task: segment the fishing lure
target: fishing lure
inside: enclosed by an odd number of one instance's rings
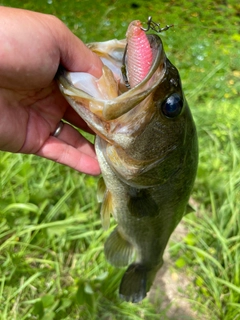
[[[146,28],[143,28],[140,21],[134,21],[129,27],[127,33],[127,43],[124,51],[121,70],[123,79],[126,86],[129,90],[132,86],[133,87],[143,80],[143,79],[147,74],[151,66],[152,58],[152,53],[151,48],[145,33],[151,29],[156,32],[160,33],[169,29],[172,25],[168,25],[162,28],[161,28],[159,23],[152,21],[151,15],[148,19]],[[134,58],[129,65],[131,65],[132,70],[128,71],[128,76],[126,69],[126,56],[128,51],[131,50],[131,54],[128,55]]]

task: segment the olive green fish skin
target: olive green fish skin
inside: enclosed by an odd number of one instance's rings
[[[109,262],[118,267],[129,266],[122,280],[120,287],[120,295],[125,301],[138,302],[144,298],[149,290],[157,272],[163,263],[163,254],[170,236],[185,213],[196,175],[198,159],[198,146],[196,130],[192,116],[182,90],[179,74],[177,70],[166,57],[159,36],[152,36],[156,41],[161,57],[155,70],[150,71],[153,80],[156,73],[159,80],[154,80],[150,85],[152,88],[146,98],[142,100],[128,111],[115,119],[107,120],[92,114],[82,101],[78,102],[62,90],[70,103],[81,116],[97,134],[95,146],[105,185],[105,194],[102,200],[102,220],[109,220],[109,214],[112,213],[118,225],[105,243],[105,254]],[[182,108],[180,114],[173,117],[167,117],[163,112],[163,107],[169,97],[175,94],[182,99]],[[66,86],[65,77],[60,75],[59,82],[62,87]],[[142,90],[149,90],[146,86]],[[157,86],[153,86],[158,81]]]

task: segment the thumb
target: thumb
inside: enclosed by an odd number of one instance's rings
[[[99,57],[94,53],[77,37],[61,22],[62,26],[62,31],[58,33],[60,37],[60,62],[68,71],[77,72],[84,72],[89,73],[93,75],[98,78],[102,75],[102,68],[103,64]]]

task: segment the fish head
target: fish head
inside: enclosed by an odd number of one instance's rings
[[[186,100],[184,96],[178,71],[166,57],[160,37],[154,34],[147,35],[152,52],[152,64],[145,78],[132,88],[127,88],[122,73],[122,68],[125,63],[128,74],[128,63],[130,59],[126,50],[126,40],[113,40],[88,44],[89,48],[100,56],[104,64],[102,76],[99,80],[88,74],[67,72],[60,68],[57,77],[60,89],[65,97],[78,114],[87,122],[89,126],[100,138],[98,146],[104,153],[104,157],[121,180],[133,186],[148,186],[163,183],[172,175],[173,170],[177,172],[185,161],[191,160],[191,152],[196,154],[196,136],[194,123]],[[192,161],[196,158],[194,154]]]
[[[117,131],[122,127],[122,131],[128,132],[137,131],[139,121],[136,122],[136,114],[145,113],[150,111],[142,105],[149,107],[149,104],[152,100],[152,96],[164,78],[167,70],[167,59],[163,47],[161,39],[156,35],[147,35],[152,50],[153,60],[150,70],[144,79],[137,85],[129,89],[125,86],[125,80],[122,71],[125,61],[128,69],[128,56],[125,57],[127,44],[126,40],[113,40],[102,42],[91,43],[87,46],[100,57],[104,65],[102,71],[103,75],[100,79],[96,79],[90,74],[79,72],[67,72],[64,68],[60,67],[57,74],[57,78],[59,85],[61,91],[70,104],[75,110],[88,124],[95,133],[108,139],[114,139],[114,135],[118,133]],[[141,114],[142,121],[140,124],[142,128],[145,122],[145,117]],[[149,113],[147,119],[151,118]],[[152,107],[151,113],[155,110]]]
[[[59,69],[56,77],[61,91],[70,104],[83,118],[96,133],[95,123],[83,116],[81,111],[87,109],[104,122],[109,122],[113,120],[120,121],[120,117],[132,109],[142,101],[149,95],[156,85],[151,88],[151,86],[159,76],[159,70],[163,62],[166,58],[162,45],[161,39],[157,36],[152,35],[148,35],[149,41],[152,47],[153,57],[153,62],[148,74],[138,85],[128,90],[122,73],[123,62],[125,54],[125,49],[127,44],[125,39],[120,41],[116,39],[104,42],[89,43],[88,47],[100,57],[104,65],[102,70],[103,76],[99,79],[95,79],[92,75],[81,72],[68,72],[61,67]]]

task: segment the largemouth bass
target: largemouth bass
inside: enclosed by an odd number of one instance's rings
[[[183,92],[178,71],[166,57],[160,37],[155,34],[146,34],[139,21],[134,21],[129,26],[126,40],[114,40],[88,44],[89,48],[100,56],[104,64],[102,78],[96,79],[91,75],[80,73],[69,73],[61,68],[58,74],[59,88],[70,104],[96,134],[95,147],[103,178],[98,181],[98,200],[102,202],[101,213],[103,228],[108,229],[110,222],[110,213],[114,217],[118,225],[107,240],[104,249],[107,260],[112,264],[118,267],[128,266],[120,285],[119,294],[125,301],[138,302],[144,298],[149,290],[157,272],[163,263],[163,254],[170,236],[185,213],[196,174],[198,158],[198,147],[196,130],[192,116]],[[125,82],[129,83],[126,89]]]

